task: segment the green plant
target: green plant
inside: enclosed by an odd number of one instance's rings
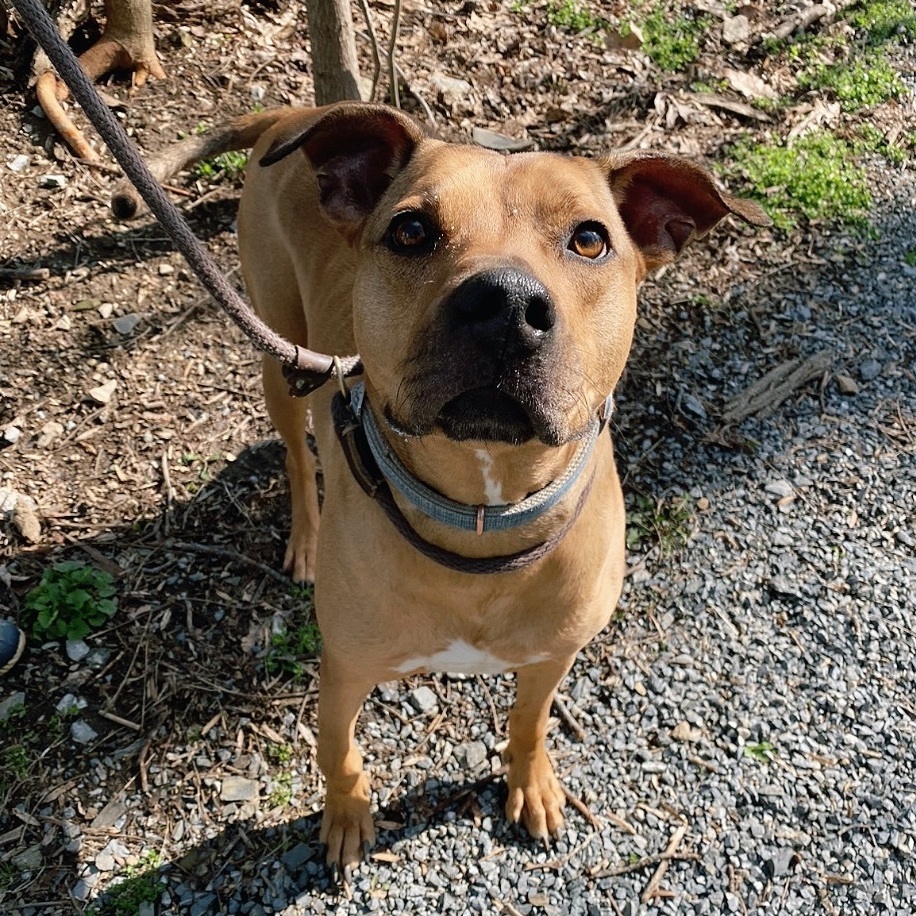
[[[702,16],[694,18],[683,16],[675,16],[667,12],[661,7],[655,7],[642,22],[643,40],[643,50],[663,71],[676,72],[684,70],[698,58],[700,47],[700,39],[708,21]]]
[[[855,111],[864,107],[873,106],[903,95],[907,89],[897,71],[883,58],[873,57],[867,61],[859,57],[854,57],[848,61],[831,64],[815,64],[803,70],[799,77],[799,85],[804,89],[823,89],[832,94],[846,111]]]
[[[636,495],[634,508],[627,515],[627,532],[626,539],[628,548],[632,550],[641,549],[648,543],[654,542],[658,544],[663,554],[667,555],[688,542],[691,534],[693,519],[693,505],[689,496],[681,496],[656,501],[646,496]]]
[[[742,755],[758,763],[765,764],[773,761],[776,749],[774,745],[766,741],[750,744],[745,744],[742,750]]]
[[[580,0],[551,0],[548,6],[547,15],[548,21],[554,26],[576,32],[603,28],[607,23],[604,19],[596,15]]]
[[[302,623],[287,626],[271,636],[271,643],[265,661],[265,671],[270,675],[284,673],[299,681],[303,675],[305,670],[302,664],[303,657],[313,657],[320,653],[321,645],[321,634],[316,622],[310,619]]]
[[[293,796],[292,787],[292,774],[288,773],[281,773],[273,779],[273,788],[268,798],[268,803],[271,808],[282,807],[288,805]]]
[[[267,745],[265,753],[267,758],[272,764],[279,765],[285,765],[291,762],[294,757],[294,750],[292,746],[286,743],[280,744],[271,743]]]
[[[776,225],[782,228],[789,228],[794,224],[793,213],[800,213],[810,220],[834,220],[863,226],[871,198],[864,172],[856,161],[856,149],[846,141],[824,130],[817,130],[805,135],[790,146],[770,142],[759,144],[740,142],[732,151],[732,171],[743,175],[755,188],[758,196],[765,200]]]
[[[905,262],[908,266],[912,267],[916,267],[916,248],[912,248],[907,251],[904,257]]]
[[[39,584],[26,595],[21,620],[36,639],[65,638],[73,640],[83,638],[94,628],[100,626],[115,613],[117,604],[114,580],[109,573],[78,561],[63,561],[45,570]]]
[[[911,0],[863,0],[852,7],[846,14],[848,21],[858,35],[863,36],[872,44],[879,44],[895,38],[916,38],[916,16]]]
[[[0,862],[0,894],[8,891],[14,884],[18,876],[18,871],[15,865],[8,861],[6,862]]]
[[[211,180],[222,173],[232,179],[239,179],[244,172],[248,159],[247,153],[242,151],[230,151],[199,163],[195,166],[195,173],[198,177]]]
[[[143,903],[156,903],[162,893],[163,887],[155,872],[130,878],[108,888],[101,901],[87,911],[92,916],[137,916]]]
[[[28,777],[31,760],[28,750],[23,744],[17,743],[9,746],[0,751],[0,779],[5,782],[10,780],[22,782]]]

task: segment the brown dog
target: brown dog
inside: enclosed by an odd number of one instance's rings
[[[507,155],[435,141],[404,114],[381,106],[347,104],[321,109],[268,112],[235,123],[234,145],[256,142],[240,206],[239,235],[244,276],[257,311],[270,326],[293,342],[326,353],[362,354],[364,390],[343,419],[344,449],[332,423],[333,384],[302,400],[290,396],[279,364],[265,359],[262,376],[269,415],[286,443],[292,502],[292,531],[284,563],[296,581],[315,580],[315,603],[322,634],[318,756],[328,787],[321,832],[329,863],[350,867],[374,839],[369,784],[353,737],[360,706],[377,683],[430,670],[517,674],[517,699],[509,720],[507,817],[541,839],[560,829],[564,796],[544,747],[552,694],[582,647],[605,626],[619,597],[624,571],[624,506],[609,435],[600,435],[604,408],[622,373],[634,329],[637,290],[648,270],[672,261],[689,240],[703,236],[730,212],[757,226],[769,222],[759,206],[720,192],[704,169],[672,156],[635,152],[593,160],[542,153]],[[304,440],[309,406],[322,460],[325,492],[320,526],[314,462]],[[357,480],[368,462],[375,483],[389,499],[372,500]],[[355,428],[361,444],[346,443]],[[344,450],[356,453],[354,472]]]

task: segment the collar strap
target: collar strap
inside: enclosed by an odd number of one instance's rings
[[[363,424],[354,412],[351,400],[339,392],[334,395],[331,406],[334,425],[344,455],[355,479],[364,491],[379,504],[394,527],[417,551],[440,565],[462,573],[479,574],[507,573],[523,569],[551,553],[574,525],[587,501],[595,476],[594,470],[582,486],[576,505],[567,521],[545,541],[511,554],[477,558],[460,555],[427,541],[415,531],[396,503],[388,483],[378,467],[368,445]]]
[[[612,398],[608,398],[604,406],[601,419],[594,417],[572,460],[562,475],[546,486],[516,503],[496,505],[471,505],[451,500],[418,479],[409,471],[381,434],[372,411],[366,400],[364,383],[360,382],[351,389],[351,408],[356,419],[361,423],[369,450],[384,479],[417,509],[433,520],[454,528],[479,534],[486,532],[510,530],[530,523],[557,505],[579,480],[612,407]]]

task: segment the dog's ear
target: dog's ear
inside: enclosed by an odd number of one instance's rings
[[[726,216],[733,213],[752,225],[766,226],[772,223],[761,207],[753,201],[735,198],[717,188],[710,174],[703,168],[682,158],[659,153],[634,152],[606,156],[599,161],[606,171],[619,212],[631,237],[641,251],[648,269],[654,269],[674,260],[685,245],[695,238],[701,238]]]
[[[258,164],[268,167],[300,148],[309,160],[317,179],[322,209],[329,220],[342,229],[355,228],[375,207],[394,177],[408,162],[417,144],[428,135],[419,125],[400,111],[385,106],[356,103],[343,103],[329,108],[295,134],[278,137]]]

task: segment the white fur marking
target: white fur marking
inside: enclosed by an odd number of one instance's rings
[[[481,461],[484,486],[484,496],[486,505],[501,505],[505,503],[503,496],[500,482],[492,476],[493,466],[493,460],[489,453],[484,449],[478,449],[476,452],[477,458]]]
[[[535,657],[517,665],[506,661],[490,653],[475,647],[462,640],[455,640],[448,647],[430,656],[407,659],[394,670],[404,674],[420,670],[439,672],[467,674],[498,674],[542,660],[544,656]]]

